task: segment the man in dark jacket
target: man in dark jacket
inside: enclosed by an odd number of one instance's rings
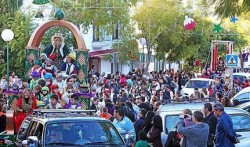
[[[142,131],[145,125],[145,120],[146,110],[142,108],[141,110],[140,108],[140,112],[139,117],[134,123],[134,126],[136,134],[136,141],[140,140],[139,139],[138,136],[138,134],[141,129]]]
[[[205,116],[203,120],[203,122],[208,123],[209,127],[209,134],[208,147],[212,146],[211,147],[215,146],[213,144],[213,139],[215,134],[217,122],[217,118],[214,114],[212,110],[212,104],[210,103],[205,103],[203,109],[203,113],[204,111]]]
[[[218,103],[213,106],[214,114],[218,117],[219,117],[217,126],[216,127],[216,147],[232,147],[236,146],[233,144],[239,141],[238,140],[236,136],[236,134],[233,129],[233,124],[231,119],[228,114],[227,115],[224,111],[224,108],[222,104]]]

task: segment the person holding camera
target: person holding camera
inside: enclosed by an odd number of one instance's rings
[[[196,124],[185,127],[184,119],[185,115],[180,115],[180,119],[177,125],[177,132],[182,134],[184,138],[183,139],[181,145],[183,147],[195,147],[193,146],[202,147],[206,147],[207,145],[208,136],[209,132],[209,128],[208,124],[202,122],[203,120],[203,113],[199,111],[195,111],[192,116],[192,121]]]

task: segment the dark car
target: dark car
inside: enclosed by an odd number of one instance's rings
[[[17,146],[47,147],[54,146],[60,147],[65,146],[103,146],[108,147],[110,146],[121,147],[125,146],[125,143],[121,136],[111,122],[107,120],[94,116],[89,115],[90,110],[40,110],[36,112],[32,115],[27,117],[23,122],[20,128],[16,137],[15,145]]]

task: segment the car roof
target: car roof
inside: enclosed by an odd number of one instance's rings
[[[183,104],[185,103],[178,104],[180,103],[173,104],[175,103],[171,104],[167,104],[162,106],[161,107],[159,111],[163,113],[172,114],[178,114],[185,109],[196,110],[202,110],[204,105],[207,102],[197,102],[195,103],[189,103]],[[248,114],[248,115],[250,114],[246,111],[242,109],[234,107],[225,107],[224,109],[227,114],[236,114],[241,113]]]
[[[96,115],[94,110],[79,110],[61,109],[49,109],[39,110],[35,109],[32,114],[29,115],[30,119],[32,119],[44,122],[57,121],[94,121],[102,121],[106,119],[100,118],[100,117]]]
[[[193,80],[206,81],[214,81],[214,79],[202,78],[193,78],[189,80],[195,81]]]
[[[73,121],[77,122],[82,121],[108,121],[108,120],[98,117],[99,116],[93,117],[95,116],[87,117],[69,117],[71,116],[67,117],[39,117],[29,116],[31,120],[35,120],[40,121],[44,123],[53,122],[63,122],[67,121],[65,122]]]
[[[231,75],[237,75],[246,76],[250,76],[250,73],[234,73]]]

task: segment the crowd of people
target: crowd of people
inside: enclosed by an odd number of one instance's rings
[[[216,144],[222,142],[217,140],[223,134],[215,134],[217,120],[217,116],[224,116],[225,112],[217,115],[216,110],[223,112],[223,107],[234,106],[230,102],[229,98],[235,94],[237,88],[242,88],[247,85],[247,80],[241,83],[235,79],[233,86],[226,84],[224,78],[218,77],[214,77],[215,81],[215,85],[207,90],[203,88],[201,92],[194,88],[194,94],[198,94],[198,98],[202,98],[206,96],[215,97],[222,105],[219,106],[212,113],[213,107],[208,104],[204,105],[204,110],[205,118],[202,113],[186,111],[187,118],[180,116],[180,121],[176,126],[176,132],[169,136],[165,144],[161,143],[162,119],[158,114],[159,108],[165,103],[172,99],[182,99],[180,92],[181,88],[189,79],[197,77],[212,78],[207,76],[205,72],[200,75],[193,72],[187,73],[185,71],[175,72],[173,70],[167,71],[153,72],[143,75],[140,69],[135,69],[126,75],[116,72],[115,74],[105,73],[100,74],[90,69],[88,76],[89,89],[82,90],[75,74],[71,74],[65,77],[60,73],[50,74],[49,81],[46,72],[43,76],[38,72],[34,70],[31,74],[31,78],[27,85],[18,85],[23,88],[21,97],[17,101],[14,108],[17,113],[15,120],[15,128],[17,133],[23,119],[35,109],[89,109],[96,110],[96,114],[105,119],[111,120],[124,139],[128,133],[133,136],[132,141],[137,147],[144,146],[144,144],[150,144],[157,147],[163,146],[171,146],[172,137],[177,135],[188,139],[184,139],[178,144],[189,146],[193,144],[201,143],[194,138],[199,136],[199,132],[206,132],[208,137],[204,139],[208,142],[209,136],[216,136]],[[91,107],[86,107],[87,104],[82,105],[79,101],[79,95],[76,93],[87,93],[91,95]],[[194,117],[188,124],[185,119]],[[13,71],[11,78],[15,79],[16,75]],[[210,123],[204,124],[204,118]],[[196,135],[192,134],[194,132],[198,133]],[[0,112],[4,112],[3,108]],[[220,122],[224,125],[225,122]],[[191,130],[187,129],[189,126]]]
[[[17,132],[24,118],[35,109],[89,109],[96,110],[96,114],[105,119],[111,120],[125,139],[127,134],[133,135],[132,140],[136,147],[145,147],[149,144],[156,147],[167,146],[171,146],[172,137],[177,135],[182,137],[181,143],[177,143],[177,146],[192,146],[192,144],[202,144],[197,138],[200,132],[206,133],[203,141],[212,138],[211,136],[216,136],[216,144],[220,145],[221,142],[227,142],[227,140],[221,141],[218,139],[223,139],[223,133],[219,131],[224,129],[225,122],[220,119],[217,126],[215,124],[218,116],[225,119],[230,125],[232,124],[228,117],[223,111],[223,107],[229,107],[237,104],[237,100],[232,104],[229,99],[243,88],[250,85],[249,81],[246,79],[242,81],[238,79],[234,79],[233,84],[227,81],[227,76],[220,72],[211,72],[209,69],[203,70],[201,74],[193,71],[179,71],[175,72],[173,69],[159,72],[155,71],[144,74],[141,69],[137,68],[126,74],[118,72],[112,74],[107,72],[99,73],[93,70],[93,66],[88,73],[88,86],[84,88],[78,80],[78,68],[75,62],[75,56],[66,45],[62,36],[60,33],[56,33],[51,39],[51,44],[45,48],[39,59],[30,62],[34,65],[31,69],[30,76],[27,83],[22,82],[22,78],[18,77],[15,72],[11,72],[10,77],[2,76],[0,83],[1,92],[0,103],[0,131],[6,130],[6,119],[5,114],[8,104],[12,105],[8,109],[15,109],[15,132]],[[166,143],[161,144],[162,118],[158,115],[160,107],[164,104],[170,102],[169,100],[187,100],[181,94],[182,87],[191,79],[199,77],[215,79],[215,84],[201,90],[194,88],[194,93],[187,99],[202,99],[208,97],[213,97],[223,105],[215,105],[213,110],[210,104],[204,105],[204,109],[205,119],[212,124],[204,124],[203,114],[199,112],[192,113],[188,109],[184,112],[186,116],[180,116],[180,121],[176,126],[176,132],[170,133]],[[8,98],[10,92],[20,96],[15,103],[10,101]],[[90,106],[84,101],[80,100],[83,93],[87,95],[90,99]],[[235,141],[232,136],[232,132],[223,132],[229,135],[229,139]],[[186,122],[193,117],[192,121]],[[7,84],[8,79],[11,82]]]

